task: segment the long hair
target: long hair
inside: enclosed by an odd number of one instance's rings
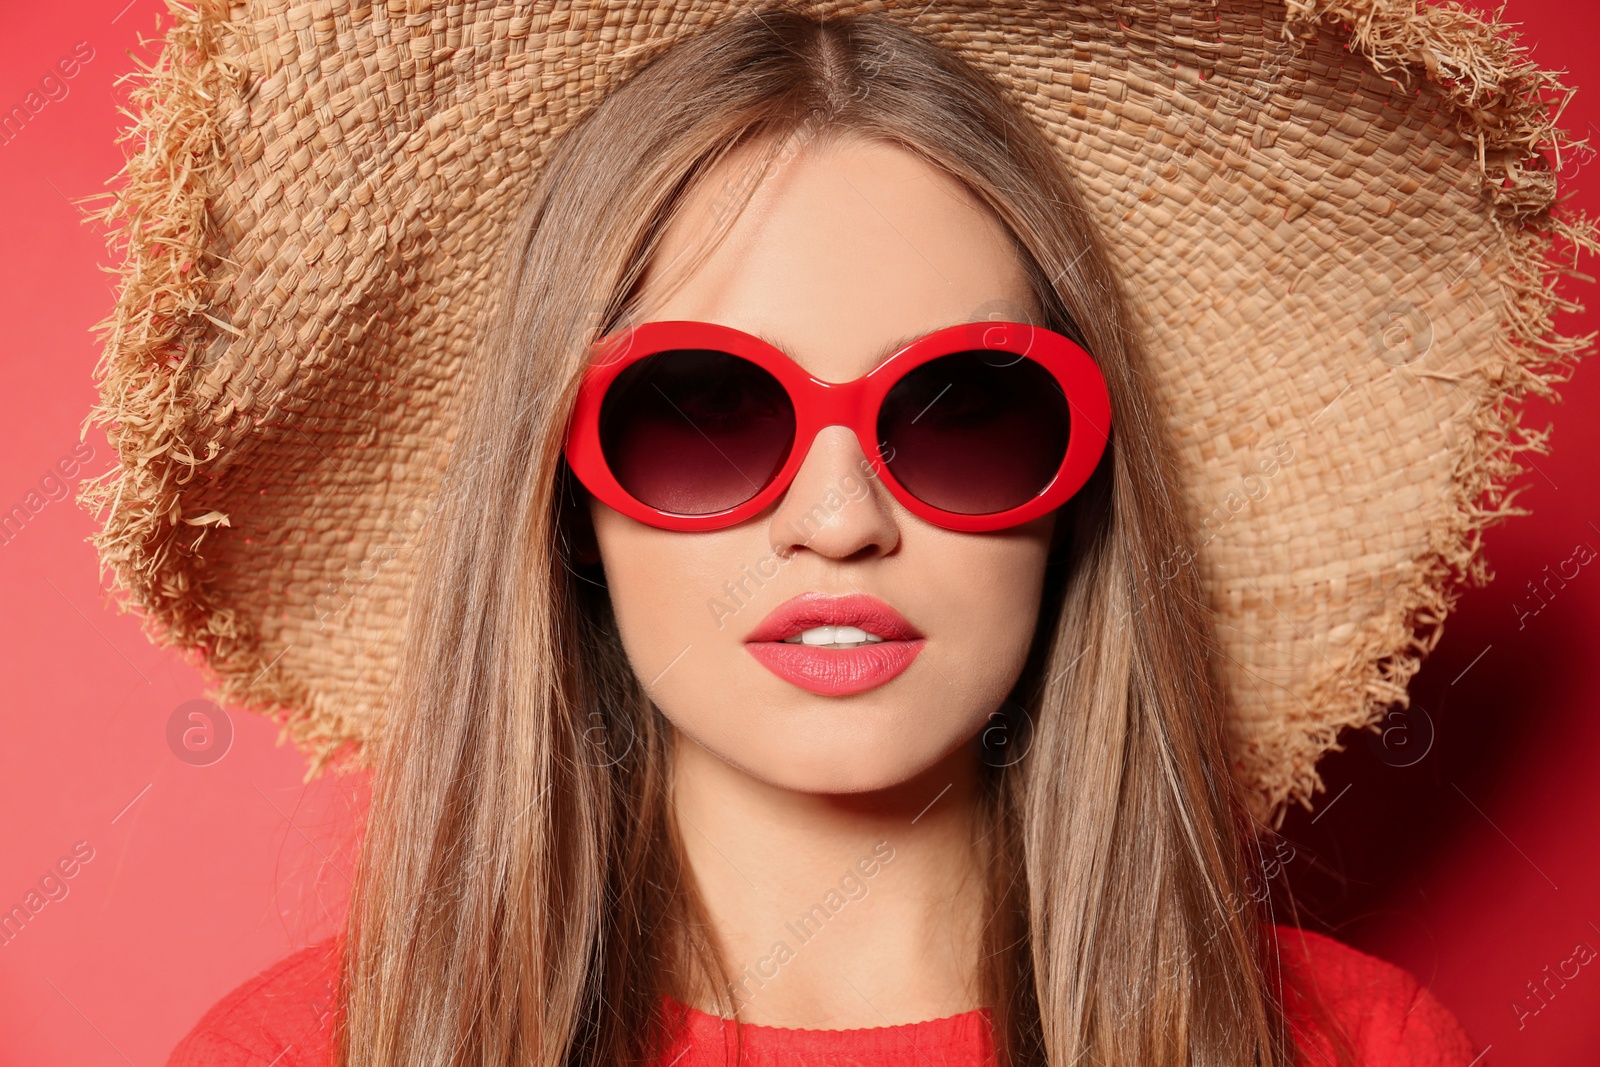
[[[562,458],[563,432],[592,341],[626,318],[645,264],[690,188],[734,146],[761,147],[765,167],[808,138],[851,135],[896,143],[958,179],[1005,225],[1030,276],[1047,327],[1071,336],[1096,357],[1112,394],[1115,434],[1099,472],[1057,518],[1070,528],[1051,559],[1032,651],[1013,696],[1032,728],[1026,755],[989,773],[983,811],[991,877],[981,970],[1001,1064],[1291,1064],[1269,925],[1246,889],[1253,837],[1229,776],[1223,725],[1226,703],[1201,584],[1193,567],[1171,568],[1172,549],[1192,544],[1164,423],[1149,393],[1139,330],[1090,212],[1043,131],[986,77],[890,16],[820,19],[776,8],[729,20],[665,47],[555,140],[508,243],[504,274],[407,615],[406,644],[379,750],[374,795],[346,938],[336,1036],[342,1067],[446,1065],[580,1067],[647,1062],[658,1049],[670,976],[721,973],[681,857],[668,801],[670,730],[626,662],[600,573],[576,561],[568,525],[580,495]],[[754,188],[725,189],[727,223]]]

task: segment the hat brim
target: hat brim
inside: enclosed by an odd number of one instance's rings
[[[1548,393],[1589,341],[1557,333],[1559,255],[1600,249],[1591,222],[1556,208],[1558,168],[1580,148],[1556,127],[1551,105],[1568,91],[1493,22],[1464,11],[1380,0],[1312,0],[1092,11],[1082,5],[932,2],[906,4],[826,3],[827,12],[887,8],[989,72],[1044,126],[1076,174],[1142,314],[1201,544],[1193,561],[1175,545],[1171,566],[1199,565],[1215,608],[1234,709],[1235,771],[1264,821],[1320,789],[1314,764],[1348,728],[1369,725],[1405,693],[1463,582],[1485,580],[1480,531],[1511,513],[1520,453],[1543,445],[1517,421],[1525,396]],[[94,543],[155,640],[194,653],[215,676],[215,697],[275,716],[313,762],[359,765],[392,676],[417,548],[471,372],[466,347],[490,294],[489,267],[548,144],[639,63],[678,35],[751,6],[706,0],[665,6],[635,1],[570,4],[507,21],[469,4],[460,26],[300,2],[267,20],[228,22],[219,7],[175,8],[163,51],[133,96],[132,154],[104,219],[121,237],[121,289],[107,331],[93,421],[105,428],[120,464],[82,493],[104,521]]]

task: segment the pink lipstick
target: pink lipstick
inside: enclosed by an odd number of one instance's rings
[[[925,638],[888,604],[865,594],[835,596],[813,591],[795,596],[777,607],[745,638],[745,647],[759,662],[785,681],[820,695],[843,696],[870,690],[893,679],[907,668],[925,645]]]

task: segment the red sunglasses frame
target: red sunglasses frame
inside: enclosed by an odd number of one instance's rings
[[[908,342],[864,376],[841,384],[812,377],[783,351],[748,333],[724,325],[684,320],[644,322],[595,342],[566,432],[565,456],[574,474],[601,502],[624,515],[659,528],[690,532],[726,528],[761,513],[787,490],[821,428],[836,424],[853,431],[874,473],[912,514],[944,528],[965,532],[992,532],[1030,521],[1064,504],[1089,479],[1105,450],[1111,425],[1110,400],[1103,375],[1086,350],[1059,333],[1022,323],[983,321],[945,327]],[[771,480],[749,500],[719,512],[691,515],[663,512],[640,501],[622,488],[605,461],[600,442],[599,417],[605,392],[624,369],[643,358],[673,349],[710,349],[746,359],[771,373],[786,391],[795,414],[795,433],[787,459]],[[977,515],[945,511],[916,498],[893,476],[876,440],[876,422],[885,395],[907,372],[941,356],[976,350],[1009,353],[1036,361],[1057,379],[1068,402],[1071,421],[1067,448],[1056,474],[1039,494],[1016,508]]]

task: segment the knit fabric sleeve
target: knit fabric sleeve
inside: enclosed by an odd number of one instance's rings
[[[330,1062],[332,1027],[339,958],[339,943],[335,937],[290,955],[236,988],[206,1012],[191,1032],[180,1041],[167,1060],[167,1067],[324,1067]]]
[[[1286,979],[1285,1009],[1304,1064],[1341,1064],[1337,1047],[1342,1033],[1356,1064],[1366,1067],[1467,1067],[1475,1061],[1472,1044],[1456,1017],[1406,971],[1327,937],[1309,931],[1279,926],[1276,931]]]

